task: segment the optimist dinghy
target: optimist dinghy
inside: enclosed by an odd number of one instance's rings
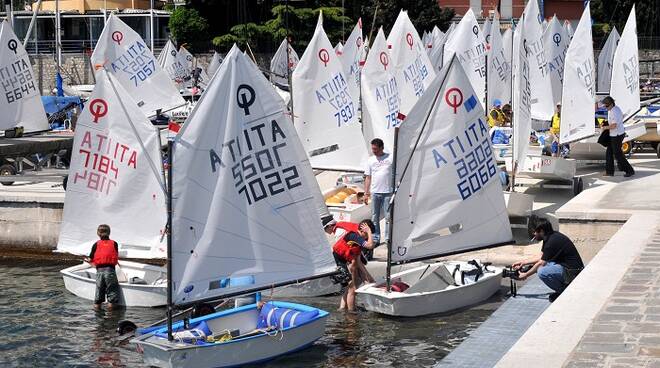
[[[92,245],[97,241],[96,230],[99,224],[110,224],[112,238],[118,240],[120,258],[145,259],[164,259],[166,255],[163,233],[166,222],[165,191],[160,152],[160,135],[114,76],[103,69],[97,73],[97,82],[89,102],[79,117],[74,138],[73,151],[64,206],[63,216],[57,251],[86,256],[90,253]],[[153,307],[166,305],[166,270],[162,267],[133,262],[120,261],[117,271],[120,288],[120,304],[127,306]],[[66,288],[77,296],[90,300],[94,299],[96,284],[96,270],[92,264],[84,263],[61,271]],[[136,222],[136,214],[141,217]]]
[[[235,46],[228,54],[187,122],[169,147],[172,153],[170,196],[172,209],[168,237],[168,252],[171,256],[168,284],[173,298],[168,302],[168,316],[172,316],[172,307],[185,308],[191,305],[250,294],[275,287],[323,278],[336,274],[336,265],[321,225],[320,206],[322,197],[308,159],[283,103],[253,62]],[[254,304],[212,314],[175,325],[168,318],[168,325],[132,340],[148,364],[163,367],[228,367],[263,361],[307,347],[322,336],[328,312],[304,305],[280,302]]]
[[[477,262],[452,262],[424,265],[391,275],[389,268],[394,264],[433,258],[511,243],[512,235],[482,107],[463,68],[455,55],[436,78],[395,133],[393,177],[395,191],[390,209],[391,232],[388,241],[388,269],[386,282],[363,285],[357,290],[359,302],[368,310],[394,316],[418,316],[449,311],[483,301],[496,292],[501,281],[501,269]]]

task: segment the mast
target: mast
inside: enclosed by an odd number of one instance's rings
[[[154,53],[154,8],[154,0],[150,0],[150,44],[152,53]]]
[[[393,250],[392,241],[394,210],[394,199],[396,194],[395,190],[388,204],[388,215],[389,229],[387,241],[387,252],[386,275],[386,291],[390,293],[391,287],[391,272],[392,248]],[[396,172],[397,152],[399,128],[397,125],[394,132],[393,155],[391,181],[391,187],[394,189],[396,185]]]
[[[293,92],[291,75],[290,60],[290,55],[289,28],[288,17],[289,9],[288,0],[286,0],[285,7],[285,26],[286,32],[285,36],[286,42],[286,58],[287,56],[286,65],[287,73],[286,75],[289,88],[290,101],[289,102],[290,105],[291,121],[294,122],[293,97]]]
[[[168,341],[173,341],[172,330],[172,314],[173,310],[172,301],[172,211],[172,199],[173,165],[174,153],[173,155],[174,144],[173,139],[168,139],[168,170],[167,203],[167,211],[168,215],[167,220],[167,313],[167,329]]]
[[[514,119],[516,119],[514,107],[514,80],[515,76],[514,69],[515,54],[514,50],[515,42],[514,27],[515,25],[512,17],[511,23],[512,21],[511,50],[511,110],[512,114],[511,125],[512,132],[511,139],[511,158],[512,164],[511,187],[511,192],[515,192],[515,184],[516,168],[517,164],[514,152],[515,140],[515,130]]]

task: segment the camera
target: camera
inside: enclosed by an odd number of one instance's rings
[[[519,268],[520,269],[515,270],[514,271],[513,266],[508,266],[505,268],[503,270],[502,276],[505,278],[510,278],[514,280],[519,280],[519,277],[521,273],[525,273],[529,271],[532,267],[533,265],[529,264],[531,265],[524,265]]]

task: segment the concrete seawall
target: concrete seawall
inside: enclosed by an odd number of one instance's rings
[[[0,188],[0,252],[13,252],[20,251],[34,253],[47,253],[55,249],[58,240],[60,224],[62,219],[64,196],[64,192],[61,187],[55,186],[51,183],[39,183],[22,185],[4,186]]]

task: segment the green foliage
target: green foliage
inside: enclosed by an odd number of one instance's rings
[[[450,8],[440,8],[436,0],[367,0],[362,3],[361,10],[363,22],[369,30],[373,21],[374,13],[376,16],[374,35],[378,27],[382,26],[387,36],[401,9],[408,11],[408,15],[414,25],[421,36],[424,30],[431,31],[434,26],[438,26],[441,30],[445,31],[449,26],[455,14],[454,10]]]
[[[168,25],[172,36],[176,41],[178,45],[187,44],[186,48],[192,52],[199,51],[205,51],[204,47],[209,38],[207,32],[208,28],[208,24],[206,19],[200,15],[196,9],[181,6],[176,8],[172,13]]]
[[[353,26],[353,21],[348,17],[343,15],[342,7],[299,8],[283,5],[275,5],[271,10],[273,17],[260,25],[252,23],[235,25],[228,33],[213,39],[213,44],[222,51],[227,51],[235,43],[243,47],[248,40],[250,47],[262,50],[272,48],[272,45],[278,45],[285,37],[287,33],[287,21],[289,35],[291,35],[294,48],[304,49],[313,35],[320,12],[323,12],[323,22],[325,30],[332,43],[341,40],[342,32],[342,22],[349,28],[348,33]]]
[[[636,9],[637,27],[638,36],[657,36],[660,32],[660,10],[657,1],[646,1],[624,0],[613,1],[605,0],[591,0],[591,8],[592,18],[598,23],[602,23],[607,24],[611,27],[616,26],[619,33],[622,33],[631,9],[634,3]]]

